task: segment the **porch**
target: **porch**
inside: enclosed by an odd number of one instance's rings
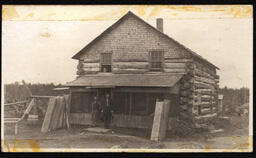
[[[88,125],[92,124],[91,119],[91,112],[93,99],[96,95],[101,103],[103,104],[106,93],[110,94],[112,101],[114,113],[114,117],[112,121],[112,126],[119,127],[133,128],[148,129],[152,129],[156,102],[157,100],[162,101],[166,99],[171,101],[171,104],[169,114],[170,119],[177,117],[179,110],[179,81],[182,75],[173,74],[163,75],[152,74],[148,75],[138,74],[140,75],[122,74],[117,75],[111,74],[101,74],[99,75],[90,75],[81,77],[67,84],[70,88],[71,98],[70,119],[70,123],[73,124]]]

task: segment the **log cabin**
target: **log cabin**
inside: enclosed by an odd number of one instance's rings
[[[77,79],[66,84],[70,89],[71,97],[70,124],[91,125],[91,106],[94,96],[98,96],[100,100],[104,99],[104,94],[109,93],[113,101],[114,109],[114,118],[112,125],[117,127],[136,128],[151,129],[155,110],[156,100],[161,100],[168,99],[170,102],[170,110],[168,116],[170,120],[174,118],[185,121],[192,127],[200,127],[216,117],[218,96],[218,87],[219,77],[216,72],[219,68],[201,56],[186,47],[167,35],[163,31],[163,18],[156,19],[156,27],[152,26],[130,11],[112,25],[77,53],[72,58],[78,61],[77,70]],[[172,125],[169,122],[168,129],[173,129]]]

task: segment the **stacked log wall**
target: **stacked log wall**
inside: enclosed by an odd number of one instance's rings
[[[186,73],[186,63],[190,61],[190,59],[182,58],[165,58],[164,65],[164,72],[169,73]]]
[[[148,60],[144,59],[132,59],[128,60],[118,59],[113,59],[112,64],[112,73],[118,74],[129,73],[137,74],[152,73],[149,69],[149,64]],[[163,64],[164,70],[164,72],[169,73],[185,73],[186,71],[186,62],[190,61],[190,59],[180,58],[165,58],[164,65]],[[77,66],[77,75],[80,76],[87,74],[95,74],[99,72],[100,70],[100,61],[97,59],[86,59],[82,60],[79,60],[79,62]]]
[[[179,95],[180,99],[179,105],[180,103],[180,108],[179,117],[180,119],[185,121],[189,123],[192,123],[193,121],[192,109],[193,107],[193,95],[194,91],[193,82],[193,71],[191,71],[193,61],[191,60],[190,60],[186,62],[186,73],[182,78],[180,81],[180,91]]]
[[[216,73],[216,69],[212,68],[197,61],[193,60],[193,62],[189,62],[185,65],[187,65],[187,72],[181,80],[181,84],[180,101],[180,117],[184,120],[186,120],[193,123],[193,126],[200,127],[208,122],[213,119],[217,115],[218,87],[219,77]]]

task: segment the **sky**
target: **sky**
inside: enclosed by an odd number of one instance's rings
[[[74,80],[76,77],[77,60],[70,58],[128,11],[132,11],[154,27],[155,25],[155,19],[161,16],[164,20],[164,33],[165,33],[179,42],[205,58],[220,68],[218,72],[220,76],[220,88],[225,86],[233,88],[252,87],[252,77],[253,31],[253,21],[251,13],[250,6],[228,6],[197,6],[193,7],[169,6],[132,6],[30,6],[3,6],[2,39],[2,78],[4,83],[11,83],[24,80],[31,83],[65,83]]]

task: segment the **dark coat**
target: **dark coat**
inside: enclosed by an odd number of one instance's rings
[[[106,115],[112,114],[111,113],[111,111],[113,111],[112,99],[109,99],[108,105],[107,106],[107,102],[105,98],[102,109],[103,110],[103,114]]]
[[[103,118],[104,122],[108,124],[109,122],[110,124],[112,118],[113,106],[112,101],[110,98],[109,101],[108,106],[107,103],[106,98],[103,103],[102,111],[103,113]]]

